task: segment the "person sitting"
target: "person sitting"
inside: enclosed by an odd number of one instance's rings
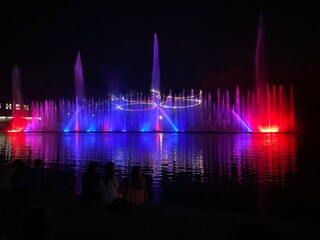
[[[10,164],[0,167],[0,192],[10,192],[12,188],[12,176],[14,172],[14,169],[12,165]]]
[[[141,205],[148,202],[149,200],[148,194],[146,188],[145,179],[142,174],[140,166],[133,166],[129,177],[128,186],[126,194],[126,202],[133,205]]]
[[[34,205],[27,210],[24,221],[24,239],[27,240],[48,240],[53,238],[52,215],[52,213],[50,209],[43,205]]]
[[[97,200],[100,198],[100,178],[98,173],[98,169],[99,163],[95,161],[91,161],[89,164],[87,171],[85,172],[82,178],[82,187],[81,198],[84,200],[92,201]]]
[[[45,190],[46,186],[46,179],[44,170],[43,166],[42,161],[41,159],[35,159],[34,162],[34,167],[29,169],[27,172],[26,177],[26,191],[29,193],[34,194],[38,194]]]
[[[15,159],[12,165],[14,169],[14,171],[12,175],[12,183],[11,181],[12,186],[12,190],[14,195],[18,197],[19,197],[25,194],[25,190],[26,174],[26,166],[25,162],[20,159]]]
[[[121,212],[123,209],[123,203],[121,198],[119,198],[119,187],[120,179],[119,181],[118,176],[115,175],[114,163],[112,162],[107,162],[104,175],[101,180],[100,184],[101,188],[101,199],[102,201],[106,206],[107,211],[110,211],[110,213]]]

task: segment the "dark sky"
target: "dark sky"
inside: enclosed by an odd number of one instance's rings
[[[316,7],[305,2],[285,1],[258,1],[250,5],[244,1],[184,1],[104,1],[10,1],[0,8],[1,39],[0,50],[0,93],[3,99],[11,96],[11,78],[13,66],[17,64],[21,74],[22,93],[25,99],[43,99],[63,97],[72,97],[74,93],[73,66],[77,52],[80,51],[85,79],[86,95],[91,96],[102,96],[111,91],[127,92],[131,90],[144,91],[149,88],[151,81],[153,45],[153,35],[157,32],[160,53],[161,89],[166,90],[171,89],[175,90],[195,88],[200,88],[214,76],[226,75],[236,79],[236,75],[227,73],[241,70],[249,80],[254,71],[254,55],[260,14],[264,15],[266,62],[270,71],[270,81],[287,84],[293,83],[301,117],[319,104],[316,88],[319,77],[319,19]],[[227,86],[233,85],[236,80],[227,78],[223,83]]]

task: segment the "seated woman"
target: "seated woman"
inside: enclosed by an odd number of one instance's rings
[[[114,163],[112,162],[107,162],[106,166],[105,167],[105,173],[101,180],[100,184],[101,192],[101,198],[102,202],[106,205],[106,209],[111,212],[109,213],[119,212],[123,210],[122,207],[123,207],[122,200],[119,196],[119,184],[120,180],[115,174]]]
[[[142,175],[140,166],[133,166],[129,177],[128,186],[126,194],[126,202],[130,204],[137,205],[141,205],[149,201],[148,194],[146,190],[145,178]]]
[[[93,162],[90,162],[87,170],[84,174],[82,178],[82,189],[81,198],[85,200],[91,201],[98,200],[100,197],[100,177],[98,173],[98,169],[99,163],[95,161],[91,161]]]

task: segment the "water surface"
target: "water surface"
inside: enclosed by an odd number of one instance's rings
[[[303,201],[307,201],[306,205],[313,204],[312,195],[318,197],[318,191],[304,191],[300,183],[309,174],[302,164],[299,169],[299,157],[303,148],[298,143],[300,138],[295,134],[262,134],[190,133],[42,133],[14,134],[0,133],[0,149],[6,160],[0,164],[6,164],[17,158],[25,160],[30,168],[33,159],[40,158],[44,160],[48,175],[49,182],[52,188],[59,191],[65,191],[78,194],[81,190],[81,177],[86,168],[89,161],[94,160],[100,163],[100,171],[102,175],[104,166],[107,161],[114,161],[117,169],[122,172],[125,179],[133,165],[140,165],[147,179],[150,194],[154,204],[165,203],[223,210],[284,217],[309,216],[306,209],[300,209]],[[296,213],[299,208],[299,214],[292,214],[293,209]]]

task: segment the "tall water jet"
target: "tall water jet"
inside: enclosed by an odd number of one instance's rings
[[[77,54],[76,61],[74,65],[74,75],[75,93],[76,97],[80,100],[78,101],[81,102],[84,100],[85,96],[84,79],[82,66],[81,59],[80,50]]]
[[[84,102],[85,98],[84,80],[82,66],[80,52],[80,50],[77,55],[76,60],[74,67],[74,79],[75,89],[76,103],[75,122],[75,131],[79,131],[79,120],[80,114],[79,114]]]
[[[293,95],[292,86],[288,93],[284,90],[282,85],[278,86],[273,85],[271,86],[268,81],[266,66],[265,44],[264,43],[265,39],[264,34],[264,25],[262,16],[260,13],[255,55],[255,90],[252,94],[251,97],[243,107],[247,108],[245,117],[252,126],[254,131],[261,132],[269,132],[290,131],[294,131],[294,114]]]
[[[151,99],[153,103],[157,105],[155,120],[155,127],[156,131],[159,131],[160,130],[159,115],[159,102],[158,100],[160,96],[160,70],[159,55],[158,42],[157,35],[155,32],[154,36],[154,40],[153,57],[153,65],[152,74],[151,93]]]
[[[265,42],[264,32],[265,34],[264,27],[263,17],[261,13],[259,16],[259,22],[257,34],[256,48],[255,53],[255,79],[256,87],[262,87],[262,85],[266,83],[267,79],[266,78],[266,64],[265,59],[266,61],[265,51],[265,47],[264,40]]]
[[[22,98],[21,87],[21,83],[19,70],[17,65],[14,65],[13,69],[12,78],[12,107],[11,105],[12,112],[12,116],[13,118],[11,122],[11,129],[8,131],[15,132],[20,132],[25,130],[27,124],[27,120],[25,119],[27,112],[27,106],[24,105]]]
[[[152,80],[151,89],[153,89],[159,91],[160,91],[160,70],[159,55],[158,42],[157,35],[155,32],[154,36],[154,40],[153,57],[153,63],[152,76]]]
[[[14,65],[12,75],[12,103],[15,104],[20,104],[22,103],[22,99],[21,86],[20,75],[19,70],[17,65]],[[13,116],[14,115],[18,113],[18,112],[14,106],[12,109]]]

